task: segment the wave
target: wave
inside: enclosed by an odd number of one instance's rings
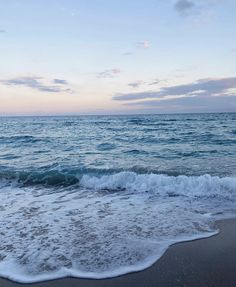
[[[109,143],[107,142],[108,143],[104,142],[106,143],[102,143],[98,145],[97,146],[97,150],[102,151],[107,151],[112,150],[116,148],[116,145],[114,144]]]
[[[34,136],[26,135],[21,135],[19,136],[1,136],[0,139],[0,143],[9,144],[19,144],[19,143],[24,144],[31,143],[29,144],[40,142],[44,142],[48,143],[49,141],[49,139],[47,138],[42,138]]]
[[[62,169],[56,167],[53,169],[52,167],[29,171],[17,171],[12,169],[0,168],[0,182],[13,182],[21,186],[30,186],[41,185],[47,187],[63,187],[76,185],[95,190],[97,191],[102,190],[127,190],[133,192],[153,192],[156,194],[189,195],[201,196],[205,195],[214,196],[229,196],[236,191],[236,177],[224,177],[212,176],[208,174],[197,176],[177,175],[179,174],[171,172],[167,174],[163,174],[158,171],[148,170],[138,166],[134,166],[128,171],[124,171],[121,169],[108,169],[80,168]],[[138,152],[137,150],[127,152]]]
[[[74,175],[78,182],[69,188],[63,186],[53,187],[30,185],[2,185],[0,180],[0,207],[1,229],[0,275],[22,283],[28,283],[70,276],[92,278],[107,278],[147,268],[160,258],[170,245],[178,242],[210,236],[217,233],[217,229],[214,224],[216,215],[223,215],[230,212],[235,212],[236,194],[236,178],[232,177],[221,178],[208,175],[196,176],[171,176],[160,174],[140,174],[133,172],[114,172],[110,174],[86,173],[84,169],[82,174]]]
[[[0,174],[0,180],[6,182],[10,183],[12,182],[21,186],[25,185],[28,186],[38,185],[49,186],[69,186],[74,185],[79,182],[79,180],[76,175],[66,172],[64,172],[56,170],[52,170],[30,171],[20,171],[8,170],[6,171],[1,171]]]
[[[150,267],[160,259],[164,254],[168,248],[170,246],[177,243],[196,240],[214,236],[220,231],[216,229],[217,230],[207,232],[200,234],[186,237],[178,238],[174,241],[170,240],[164,243],[160,244],[157,243],[153,245],[152,255],[142,261],[137,263],[134,265],[128,265],[116,268],[115,270],[101,271],[103,272],[82,271],[73,267],[69,268],[63,267],[58,270],[49,272],[45,272],[41,274],[28,274],[24,267],[17,264],[16,260],[12,259],[6,261],[0,262],[0,276],[22,284],[29,284],[52,280],[62,279],[63,278],[70,277],[86,279],[107,279],[112,278],[131,273],[136,272],[142,271]]]
[[[228,177],[222,178],[215,176],[206,175],[198,176],[170,176],[159,174],[143,174],[139,175],[133,172],[123,172],[115,174],[98,177],[93,177],[84,175],[79,183],[84,187],[98,191],[101,190],[126,190],[137,193],[142,192],[149,192],[161,195],[178,196],[212,197],[218,196],[225,197],[231,197],[232,195],[236,195],[236,177]]]

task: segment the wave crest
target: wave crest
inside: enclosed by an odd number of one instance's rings
[[[125,190],[133,192],[149,192],[162,195],[173,195],[193,196],[200,197],[204,196],[211,197],[218,196],[229,197],[236,192],[236,178],[230,177],[221,178],[217,176],[204,175],[200,176],[187,176],[183,175],[179,176],[171,176],[160,174],[137,174],[133,172],[122,172],[111,175],[106,175],[99,177],[84,175],[79,183],[84,187],[98,191],[101,190]]]

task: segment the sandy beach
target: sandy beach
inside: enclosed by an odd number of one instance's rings
[[[75,287],[79,286],[90,287],[122,287],[126,286],[130,287],[157,286],[165,287],[182,286],[201,287],[205,286],[224,287],[234,287],[236,280],[236,219],[230,219],[216,222],[221,232],[217,235],[209,238],[176,244],[170,247],[159,261],[149,268],[143,271],[105,280],[92,280],[86,279],[68,278],[33,284],[20,284],[4,279],[0,279],[0,287],[6,287],[28,286],[39,287]]]

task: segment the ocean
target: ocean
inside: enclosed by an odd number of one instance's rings
[[[236,216],[236,112],[216,114],[147,115],[46,117],[0,117],[0,276],[20,282],[34,282],[69,276],[92,278],[107,278],[147,268],[159,259],[170,245],[179,242],[211,236],[218,232],[214,221],[223,218]]]

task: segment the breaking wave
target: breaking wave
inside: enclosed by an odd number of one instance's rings
[[[78,181],[75,185],[48,186],[28,185],[20,186],[8,180],[1,180],[0,189],[1,240],[0,259],[0,275],[19,282],[33,282],[69,276],[92,278],[104,278],[116,276],[129,272],[141,270],[150,266],[163,255],[168,246],[177,242],[210,236],[218,232],[214,224],[215,219],[226,214],[235,212],[236,194],[236,177],[214,177],[209,175],[195,176],[172,176],[153,174],[138,174],[134,172],[120,172],[111,174],[76,176]]]

